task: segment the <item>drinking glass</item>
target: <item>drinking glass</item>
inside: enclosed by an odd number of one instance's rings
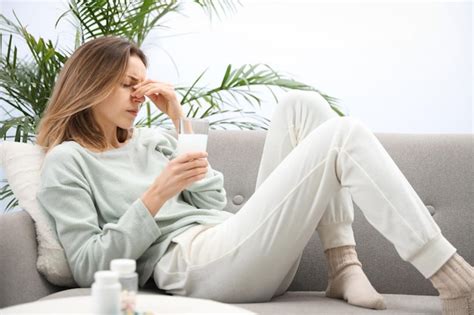
[[[178,125],[178,133],[177,156],[189,152],[195,152],[200,151],[205,152],[207,149],[207,142],[209,127],[209,121],[204,119],[188,118],[180,118]]]

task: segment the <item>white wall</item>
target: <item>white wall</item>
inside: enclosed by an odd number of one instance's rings
[[[149,76],[176,84],[189,84],[206,68],[210,66],[206,82],[219,84],[227,64],[240,65],[244,63],[265,63],[340,99],[343,110],[349,115],[357,117],[375,132],[422,133],[474,133],[473,122],[472,26],[473,6],[471,1],[440,2],[430,1],[349,1],[241,0],[243,6],[238,8],[237,13],[212,23],[197,6],[184,12],[192,18],[177,16],[168,23],[172,31],[159,31],[152,34],[143,46],[151,61]],[[31,1],[1,0],[0,11],[11,18],[13,9],[33,34],[60,41],[62,47],[72,47],[73,33],[70,25],[64,20],[55,31],[53,24],[66,7],[64,1]],[[269,95],[261,114],[269,117],[272,111],[273,100]],[[166,52],[171,55],[179,70],[179,76]]]
[[[205,67],[212,65],[216,78],[220,78],[227,63],[239,64],[262,62],[292,74],[297,78],[341,99],[341,104],[349,115],[357,116],[376,132],[427,133],[440,133],[473,132],[472,119],[472,2],[443,3],[420,2],[380,3],[351,3],[311,1],[245,1],[244,6],[236,15],[212,26],[198,19],[176,24],[176,28],[183,32],[197,30],[199,34],[183,37],[168,38],[157,42],[171,53],[182,72],[180,79],[173,72],[173,67],[164,53],[157,51],[152,72],[163,80],[191,82]],[[264,112],[267,116],[271,111],[271,105]]]
[[[227,64],[266,63],[277,69],[291,74],[296,78],[341,99],[341,105],[348,114],[360,118],[375,132],[455,133],[472,132],[472,3],[468,1],[447,2],[413,1],[388,2],[275,0],[241,0],[243,6],[233,15],[211,24],[206,16],[197,6],[185,12],[190,18],[176,16],[169,24],[173,32],[154,32],[143,46],[151,60],[150,76],[177,84],[190,84],[206,67],[210,67],[208,81],[217,84],[221,79]],[[13,8],[22,22],[28,25],[33,34],[56,40],[59,36],[62,46],[72,47],[73,34],[66,20],[54,31],[54,22],[66,5],[61,1],[30,1],[2,0],[4,14],[10,17]],[[172,56],[180,71],[179,77],[164,49]],[[270,102],[262,114],[269,116],[272,107]],[[184,34],[179,36],[160,38],[161,34],[168,35]]]

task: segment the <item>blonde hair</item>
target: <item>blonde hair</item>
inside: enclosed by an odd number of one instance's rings
[[[123,38],[112,36],[107,36],[94,39],[85,43],[77,49],[67,61],[60,72],[51,96],[37,130],[37,144],[43,147],[47,152],[64,141],[73,140],[86,147],[90,147],[99,150],[107,149],[105,134],[95,119],[92,111],[93,107],[100,103],[110,95],[125,75],[129,57],[136,54],[147,67],[147,59],[143,52],[133,43]],[[117,126],[117,135],[119,142],[123,142],[130,137],[130,131]]]

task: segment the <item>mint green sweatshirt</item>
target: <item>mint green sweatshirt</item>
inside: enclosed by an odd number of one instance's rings
[[[37,199],[41,209],[48,214],[58,238],[65,251],[68,262],[74,278],[80,287],[89,287],[93,283],[96,270],[109,270],[111,260],[118,258],[127,258],[136,260],[140,287],[142,287],[152,275],[155,265],[166,251],[173,237],[198,224],[214,225],[223,222],[233,214],[222,210],[226,204],[226,192],[223,187],[223,175],[210,166],[205,178],[193,183],[183,191],[167,201],[153,218],[139,197],[147,190],[169,161],[174,158],[177,141],[172,135],[158,129],[142,128],[134,128],[133,136],[124,146],[100,153],[96,153],[84,148],[75,141],[67,141],[55,147],[46,155],[41,171],[40,188],[37,194]]]

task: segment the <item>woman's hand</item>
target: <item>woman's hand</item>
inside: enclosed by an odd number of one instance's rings
[[[208,169],[207,152],[191,152],[179,156],[169,162],[161,174],[156,178],[154,182],[142,196],[141,199],[152,215],[155,216],[156,214],[166,201],[179,193],[194,182],[204,178],[206,176]]]
[[[167,83],[157,81],[148,79],[140,83],[139,83],[133,87],[135,89],[131,96],[135,98],[140,98],[146,96],[154,103],[159,110],[167,115],[174,121],[184,116],[184,114],[181,105],[178,100],[175,92],[173,86]]]

